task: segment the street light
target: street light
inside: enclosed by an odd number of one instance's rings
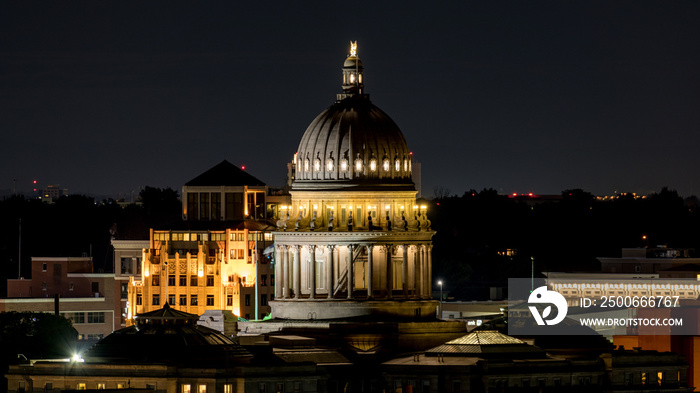
[[[442,318],[443,310],[442,306],[443,294],[443,282],[440,280],[439,279],[438,284],[440,287],[440,295],[439,311],[439,316],[440,320]]]

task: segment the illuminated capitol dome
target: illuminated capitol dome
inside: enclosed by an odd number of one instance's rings
[[[273,319],[329,319],[374,314],[434,318],[437,301],[431,300],[432,248],[432,232],[425,208],[416,204],[416,189],[412,179],[412,156],[403,134],[390,117],[372,103],[364,92],[363,65],[357,54],[357,44],[352,42],[350,53],[342,67],[342,91],[333,104],[314,119],[302,137],[292,163],[291,205],[285,207],[275,235],[277,287],[276,300],[271,302]]]
[[[388,115],[370,102],[369,95],[363,93],[363,66],[354,49],[343,66],[343,93],[337,95],[337,101],[315,118],[302,137],[297,153],[294,158],[295,168],[294,190],[326,190],[347,188],[373,190],[398,190],[415,191],[411,176],[411,155],[404,137],[399,128]]]

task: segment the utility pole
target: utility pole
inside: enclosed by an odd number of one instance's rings
[[[22,235],[21,222],[21,218],[19,218],[19,231],[18,250],[18,279],[21,279],[21,239]]]

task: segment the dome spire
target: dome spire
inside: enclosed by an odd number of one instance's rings
[[[344,62],[343,71],[343,82],[342,86],[344,94],[362,94],[364,85],[363,84],[363,68],[361,60],[357,56],[357,41],[350,41],[350,53]]]

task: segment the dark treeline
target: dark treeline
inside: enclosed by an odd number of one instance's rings
[[[445,283],[445,290],[458,299],[482,299],[488,297],[488,287],[505,286],[508,277],[530,277],[533,256],[536,274],[546,271],[594,271],[599,268],[596,257],[605,256],[619,257],[621,248],[663,245],[670,247],[700,250],[700,219],[695,196],[684,200],[674,191],[664,189],[643,199],[628,195],[602,202],[583,190],[565,190],[560,200],[545,202],[499,195],[495,190],[471,191],[461,196],[441,196],[432,201],[427,214],[437,235],[433,239],[433,282],[442,279]],[[22,227],[22,276],[29,277],[31,257],[92,255],[96,271],[112,272],[113,266],[110,239],[148,239],[148,228],[161,228],[180,219],[181,207],[176,190],[147,187],[139,193],[141,204],[121,205],[112,200],[96,201],[88,197],[77,195],[59,198],[53,205],[19,196],[0,200],[0,296],[5,295],[6,278],[18,278],[19,220]],[[508,250],[515,250],[515,255],[507,255]]]
[[[181,207],[177,192],[171,189],[162,189],[147,187],[140,192],[140,204],[133,204],[122,206],[113,200],[96,201],[92,198],[80,195],[65,196],[55,200],[52,205],[36,199],[27,199],[22,196],[13,196],[0,201],[0,296],[6,295],[6,278],[17,278],[19,271],[17,261],[19,256],[20,234],[20,218],[21,222],[21,254],[22,264],[21,273],[23,277],[30,277],[30,265],[31,257],[75,257],[84,255],[93,257],[94,268],[98,271],[109,272],[113,270],[113,255],[110,243],[112,237],[126,239],[148,239],[148,228],[162,226],[180,219]]]
[[[548,271],[597,271],[600,267],[595,257],[620,257],[621,248],[665,245],[672,248],[688,248],[700,250],[700,217],[697,207],[697,198],[691,197],[685,200],[674,191],[665,189],[641,199],[628,194],[612,200],[598,200],[591,194],[580,189],[563,191],[561,200],[542,202],[526,198],[512,198],[500,195],[495,190],[469,191],[462,196],[436,198],[429,210],[429,218],[435,231],[433,257],[434,264],[433,281],[443,279],[445,287],[455,299],[488,299],[488,287],[506,286],[508,277],[530,277],[533,257],[536,275]],[[503,255],[509,250],[515,250],[514,256]]]

